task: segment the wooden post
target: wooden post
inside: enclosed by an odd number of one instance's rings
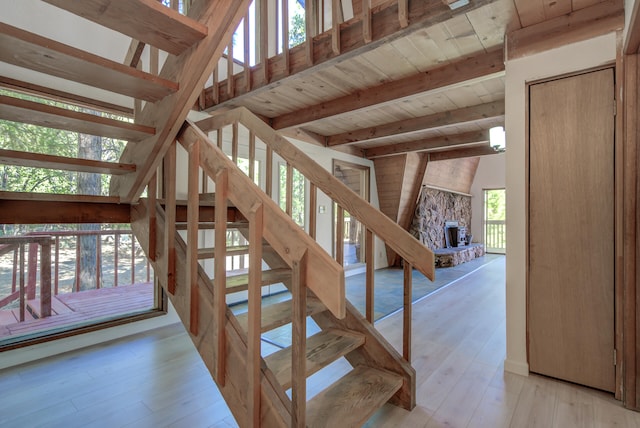
[[[314,36],[317,34],[316,29],[316,0],[305,0],[305,27],[306,49],[306,58],[308,66],[311,67],[314,63],[313,40]]]
[[[215,373],[217,383],[222,387],[225,383],[226,349],[226,335],[225,331],[226,325],[226,246],[227,212],[228,172],[225,168],[218,172],[215,179],[216,188],[215,197],[215,216],[214,271],[214,316],[217,341],[216,352],[216,368]]]
[[[17,281],[18,269],[18,265],[17,267],[18,260],[19,246],[13,250],[13,259],[12,280],[12,293],[16,292]]]
[[[249,136],[249,176],[252,181],[255,182],[255,133],[252,131],[250,131]]]
[[[262,272],[262,250],[263,228],[263,205],[258,202],[251,209],[248,216],[249,224],[249,264],[248,305],[248,349],[247,366],[249,385],[248,391],[249,395],[247,409],[250,422],[247,426],[260,427],[260,405],[261,387],[260,383],[261,373],[261,294]]]
[[[80,290],[80,235],[76,235],[76,255],[75,276],[75,292],[79,292]]]
[[[365,248],[366,276],[366,301],[365,308],[366,318],[372,325],[374,322],[375,315],[374,306],[374,289],[375,285],[374,274],[375,269],[374,250],[374,236],[372,231],[368,228],[366,229]]]
[[[212,73],[212,86],[213,100],[213,104],[216,105],[219,103],[219,97],[220,97],[218,77],[219,75],[218,67],[217,64]]]
[[[149,221],[149,231],[148,246],[149,260],[156,261],[157,243],[157,217],[156,213],[157,195],[157,172],[153,174],[153,175],[148,185],[147,192],[148,197]]]
[[[282,45],[284,61],[284,71],[287,76],[290,74],[290,57],[289,34],[289,19],[288,4],[288,0],[281,0],[282,2]]]
[[[199,189],[200,141],[196,140],[189,148],[188,191],[187,214],[187,252],[186,281],[190,304],[190,311],[189,330],[194,336],[198,336],[199,310],[198,267],[198,243],[199,209]]]
[[[285,211],[289,217],[292,217],[292,202],[293,196],[292,194],[293,190],[293,167],[290,163],[286,163],[286,173],[285,194],[286,196]]]
[[[118,285],[118,279],[119,257],[119,249],[120,233],[116,231],[114,238],[114,286],[117,287]]]
[[[398,17],[401,28],[405,28],[409,25],[408,16],[408,0],[398,0]]]
[[[372,18],[371,13],[371,0],[362,0],[362,11],[363,33],[363,39],[365,43],[369,43],[372,41],[371,18]]]
[[[135,284],[135,237],[133,233],[131,235],[131,284]]]
[[[52,248],[51,242],[42,242],[41,247],[40,285],[40,307],[41,317],[43,318],[51,316],[51,246]]]
[[[58,295],[59,287],[59,264],[60,242],[60,237],[56,235],[55,240],[55,245],[54,268],[54,295]]]
[[[340,206],[336,204],[336,212],[337,214],[336,223],[335,252],[336,260],[340,265],[344,266],[344,209]]]
[[[100,289],[101,287],[101,234],[97,232],[96,237],[96,289]]]
[[[238,161],[239,131],[239,126],[237,121],[232,124],[232,160],[236,166]]]
[[[403,357],[407,362],[411,363],[411,356],[412,316],[412,265],[406,260],[404,260],[404,300],[403,323]]]
[[[317,227],[317,189],[316,185],[311,182],[310,181],[309,194],[309,234],[314,240],[316,239]]]
[[[291,290],[292,296],[292,371],[292,427],[302,427],[306,426],[305,416],[306,414],[306,333],[307,302],[306,273],[307,253],[306,250],[299,259],[293,262],[292,271],[292,286]]]
[[[20,274],[19,284],[20,290],[20,296],[19,300],[20,304],[19,315],[19,322],[24,322],[25,318],[25,306],[26,302],[25,287],[25,255],[24,244],[20,242],[19,247],[19,252]]]
[[[233,45],[233,38],[227,48],[227,93],[230,98],[232,98],[234,94],[235,90],[234,71]]]
[[[243,25],[244,33],[244,65],[245,85],[245,89],[246,93],[250,92],[251,88],[251,81],[250,58],[250,36],[249,13],[248,11],[244,18],[244,27]]]
[[[175,263],[176,259],[175,246],[175,237],[176,231],[175,227],[176,219],[176,146],[174,141],[166,153],[164,160],[164,176],[165,222],[164,249],[167,277],[167,289],[170,294],[175,294],[176,283],[175,272]]]
[[[265,176],[266,174],[265,181],[265,193],[270,197],[272,197],[273,169],[273,150],[271,146],[267,145],[266,152],[266,159]]]
[[[217,147],[221,149],[222,151],[223,145],[223,130],[222,128],[218,128],[216,134],[217,139],[216,141]]]
[[[36,298],[36,282],[38,266],[38,252],[39,248],[37,243],[29,243],[28,268],[27,293],[27,299],[32,300]]]
[[[268,60],[269,55],[268,50],[269,43],[268,42],[268,21],[269,23],[268,14],[268,0],[260,0],[260,61],[262,65],[263,69],[263,75],[264,85],[268,84],[270,75],[269,71]]]
[[[341,13],[341,0],[333,0],[332,3],[332,50],[336,55],[340,55],[341,51],[340,25],[341,23],[340,17]]]

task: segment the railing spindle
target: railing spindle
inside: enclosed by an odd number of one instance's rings
[[[305,0],[305,27],[306,49],[306,60],[308,66],[312,66],[314,62],[313,41],[313,37],[317,34],[316,25],[316,8],[317,0]]]
[[[401,28],[405,28],[409,25],[408,16],[408,0],[398,0],[398,17],[400,24]]]
[[[239,129],[238,122],[234,122],[232,126],[232,160],[237,166],[238,161],[239,139]]]
[[[289,19],[288,0],[281,0],[282,10],[282,45],[284,60],[284,71],[287,76],[290,74],[290,57],[289,34]]]
[[[157,217],[156,213],[157,197],[157,172],[154,172],[147,188],[148,203],[149,209],[149,233],[148,244],[149,260],[156,261],[157,241]]]
[[[273,149],[269,146],[267,146],[266,151],[265,182],[265,192],[270,198],[272,197],[273,173]]]
[[[244,63],[245,89],[246,93],[250,92],[251,88],[251,81],[250,58],[250,24],[249,20],[250,16],[248,10],[244,18],[244,26],[243,24],[244,35],[243,39],[244,43],[244,50],[243,54],[244,58]]]
[[[306,250],[299,260],[293,261],[292,272],[292,286],[291,290],[292,296],[292,372],[292,427],[302,427],[306,426],[305,416],[306,414],[306,337],[307,333],[306,328],[307,304],[306,271],[307,253]]]
[[[335,55],[340,55],[341,51],[341,40],[340,27],[341,21],[340,17],[341,13],[341,0],[333,0],[332,3],[332,49]]]
[[[369,43],[372,41],[371,20],[371,0],[362,0],[362,7],[363,35],[363,39],[365,43]]]
[[[234,44],[232,39],[227,48],[227,95],[231,98],[233,97],[235,90],[234,69],[233,46]]]
[[[340,265],[344,266],[344,209],[340,205],[336,205],[336,221],[335,254],[336,260]]]
[[[40,287],[40,309],[41,317],[47,317],[51,316],[51,241],[46,242],[42,242],[41,246]]]
[[[366,319],[373,325],[375,317],[374,304],[374,289],[375,285],[374,274],[375,267],[374,252],[374,236],[372,231],[368,228],[366,229],[365,248],[366,278],[366,286],[365,309]]]
[[[17,280],[17,276],[18,272],[17,267],[19,248],[20,247],[16,247],[13,251],[13,258],[12,279],[12,293],[16,293]]]
[[[226,245],[227,211],[228,171],[224,169],[218,172],[215,179],[216,186],[215,197],[215,215],[214,272],[214,314],[217,340],[216,377],[216,381],[220,386],[224,386],[225,382],[226,352],[226,311],[227,307],[226,302]]]
[[[269,51],[269,31],[268,0],[260,0],[260,59],[263,69],[263,84],[265,85],[269,83],[270,76],[268,63]]]
[[[117,288],[118,284],[119,254],[119,250],[120,234],[121,233],[117,232],[114,237],[114,247],[115,245],[114,252],[114,286]]]
[[[403,296],[404,300],[403,323],[403,357],[407,362],[411,363],[411,341],[412,333],[411,331],[412,325],[412,266],[406,259],[403,263],[404,267],[404,289]]]
[[[309,234],[314,240],[316,239],[317,225],[317,188],[315,184],[311,183],[310,182],[309,191]]]
[[[248,296],[248,351],[247,366],[249,381],[248,415],[250,422],[247,426],[260,427],[261,355],[261,299],[262,265],[263,217],[263,208],[262,203],[256,203],[251,209],[248,216],[249,224],[249,273]]]
[[[292,217],[293,211],[293,168],[291,164],[287,163],[286,166],[285,192],[286,199],[285,206],[285,211],[289,217]]]
[[[170,294],[174,294],[176,286],[175,267],[176,258],[175,243],[175,235],[176,231],[175,227],[176,219],[176,146],[173,142],[165,155],[164,162],[164,173],[165,179],[164,183],[165,203],[165,222],[164,249],[167,277],[167,289]]]
[[[39,249],[37,243],[29,243],[28,268],[27,291],[27,299],[32,300],[36,298],[36,285],[38,266],[38,253]]]
[[[249,176],[252,181],[255,182],[255,133],[252,131],[250,131],[249,136]]]
[[[55,244],[54,275],[54,295],[58,295],[59,289],[59,264],[60,242],[60,237],[56,235],[55,240]]]
[[[135,284],[135,264],[136,266],[135,257],[135,237],[132,232],[131,235],[131,284]]]
[[[19,278],[20,286],[20,307],[19,314],[20,322],[24,322],[25,318],[26,295],[25,294],[25,255],[24,244],[20,242],[19,248],[20,248],[19,252],[20,274],[20,280]]]
[[[188,184],[187,219],[187,252],[186,281],[190,305],[190,314],[189,329],[192,334],[197,336],[199,329],[199,299],[198,276],[198,236],[199,214],[199,188],[200,142],[196,141],[188,147],[189,155]]]

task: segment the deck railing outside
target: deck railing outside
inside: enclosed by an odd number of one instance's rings
[[[485,247],[488,252],[499,252],[504,253],[506,249],[506,224],[505,220],[485,220]]]
[[[151,278],[150,264],[144,255],[131,230],[104,230],[102,231],[52,231],[44,233],[31,233],[26,235],[0,238],[0,257],[8,257],[9,272],[4,269],[0,278],[0,309],[18,305],[20,312],[20,321],[25,321],[26,302],[40,296],[40,317],[51,316],[51,296],[61,293],[75,293],[86,287],[81,286],[81,239],[95,240],[95,265],[90,269],[96,273],[88,280],[90,290],[140,282],[149,282]],[[9,277],[10,284],[6,283]]]

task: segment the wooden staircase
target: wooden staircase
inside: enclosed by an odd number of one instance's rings
[[[300,228],[217,147],[200,128],[185,119],[249,5],[249,0],[195,0],[187,17],[158,4],[157,0],[44,0],[52,4],[132,37],[131,51],[134,58],[145,43],[170,53],[160,73],[140,71],[130,55],[124,65],[0,22],[1,61],[146,101],[144,107],[136,112],[135,122],[107,118],[0,95],[0,118],[130,141],[118,163],[0,150],[0,161],[20,165],[112,174],[110,202],[130,204],[131,227],[153,265],[160,284],[169,297],[240,426],[293,427],[361,426],[386,401],[411,410],[415,405],[415,372],[409,362],[410,332],[405,334],[404,355],[400,355],[374,327],[371,310],[365,318],[345,299],[344,268]],[[351,191],[245,109],[240,109],[211,118],[198,125],[208,129],[241,122],[319,188],[366,225],[372,243],[374,232],[405,260],[405,270],[413,266],[432,278],[434,255],[373,207],[353,195]],[[308,401],[306,378],[344,357],[354,369]],[[273,354],[261,355],[261,334],[290,324],[292,345]],[[187,201],[176,200],[176,139],[189,154]],[[10,85],[18,91],[64,99],[77,106],[94,108],[101,103],[15,81]],[[263,306],[262,287],[282,282],[291,293],[291,300]],[[246,314],[235,316],[227,304],[227,295],[247,292],[249,309]],[[226,257],[247,254],[249,265],[245,272],[227,273]],[[227,246],[226,231],[236,229],[249,241],[247,246]],[[215,193],[207,192],[201,180],[201,171],[215,183]],[[310,316],[321,330],[307,338],[306,325]],[[163,187],[155,178],[163,165]],[[405,317],[410,327],[410,298]],[[127,16],[136,16],[135,26],[127,22]],[[163,199],[157,199],[158,188],[162,187]],[[138,199],[146,187],[148,198]],[[90,202],[79,196],[75,202]]]

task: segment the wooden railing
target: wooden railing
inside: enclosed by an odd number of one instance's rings
[[[61,293],[60,285],[62,254],[61,243],[68,239],[75,240],[75,273],[70,292],[81,292],[80,270],[81,266],[81,239],[95,239],[95,276],[93,280],[96,289],[103,287],[103,274],[106,258],[103,254],[103,239],[112,237],[114,252],[110,264],[113,268],[113,281],[108,285],[115,287],[123,283],[128,284],[136,284],[136,239],[131,230],[114,230],[88,231],[50,231],[42,233],[34,232],[22,236],[4,237],[0,238],[0,257],[13,252],[11,274],[12,280],[10,293],[0,299],[0,308],[7,306],[19,298],[20,322],[24,321],[25,302],[36,298],[37,278],[40,277],[40,317],[51,316],[51,296]],[[128,263],[130,268],[130,279],[123,281],[119,272],[122,262],[119,251],[125,242],[129,249]],[[148,283],[152,277],[148,259],[145,263],[145,278]],[[40,261],[38,264],[38,251],[40,255]]]
[[[292,408],[293,426],[304,426],[306,399],[306,307],[307,286],[338,319],[345,316],[345,299],[344,270],[320,246],[303,231],[246,175],[192,123],[187,122],[177,138],[189,153],[187,251],[187,299],[190,303],[189,331],[194,335],[198,334],[199,324],[198,258],[199,198],[200,168],[215,184],[215,221],[216,227],[214,257],[213,301],[216,336],[216,381],[224,386],[226,335],[226,239],[227,207],[230,202],[248,220],[249,264],[247,354],[248,388],[248,409],[250,420],[258,427],[260,418],[261,346],[261,318],[262,250],[263,240],[274,249],[292,271],[290,286],[293,304],[292,335]],[[166,206],[168,213],[176,207]]]
[[[197,123],[197,127],[205,132],[216,131],[218,147],[222,146],[223,128],[231,127],[232,134],[231,138],[233,159],[237,158],[239,139],[239,126],[243,126],[249,130],[249,164],[254,165],[257,139],[266,145],[266,179],[265,193],[271,197],[271,171],[273,171],[273,154],[276,153],[288,163],[287,171],[295,168],[310,181],[310,198],[309,205],[310,221],[308,233],[311,238],[316,236],[317,189],[321,190],[338,205],[338,217],[335,236],[340,237],[344,236],[344,211],[348,212],[366,228],[365,248],[366,270],[366,292],[365,317],[372,324],[374,319],[374,237],[378,237],[402,258],[405,270],[403,295],[404,295],[403,357],[410,362],[412,266],[431,280],[435,280],[434,254],[406,231],[355,193],[290,142],[245,108],[241,107],[206,119]],[[336,260],[342,265],[344,256],[341,245],[336,245]],[[287,201],[291,200],[291,185],[287,184]],[[291,174],[287,173],[287,181],[291,180]],[[189,132],[195,132],[190,125]],[[207,138],[204,134],[199,138]]]
[[[503,220],[485,220],[485,248],[489,251],[497,251],[504,252],[506,249],[506,222]]]

